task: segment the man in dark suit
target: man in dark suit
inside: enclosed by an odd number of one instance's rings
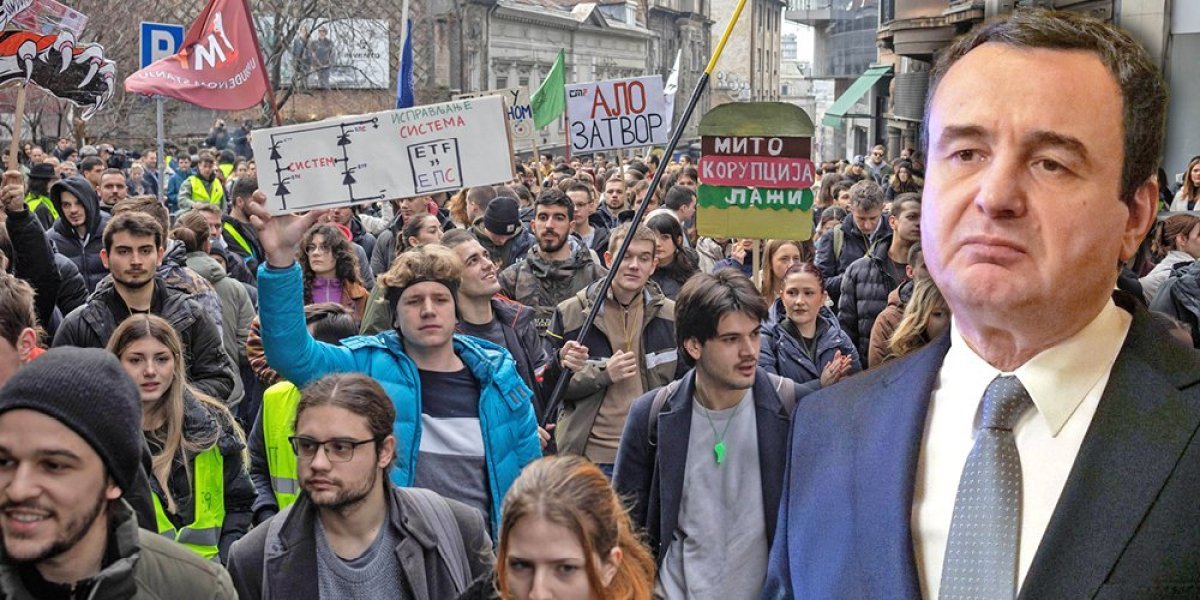
[[[1118,307],[1112,300],[1119,264],[1130,259],[1154,219],[1157,187],[1152,176],[1162,146],[1166,87],[1146,52],[1119,28],[1075,14],[1030,10],[987,23],[947,48],[933,71],[927,122],[928,156],[921,230],[928,269],[953,312],[952,330],[909,357],[809,396],[795,410],[787,479],[763,598],[969,598],[1198,597],[1200,591],[1200,443],[1200,355],[1168,341],[1141,310]]]

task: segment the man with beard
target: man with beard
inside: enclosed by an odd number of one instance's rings
[[[235,388],[233,367],[225,353],[220,329],[208,312],[186,293],[167,285],[156,273],[164,255],[162,227],[154,218],[145,213],[130,211],[114,215],[105,229],[100,257],[112,275],[112,286],[99,286],[86,303],[66,316],[55,335],[53,347],[68,346],[103,348],[119,324],[135,313],[151,313],[167,319],[180,335],[185,351],[188,382],[204,393],[227,402]]]
[[[386,392],[373,379],[361,374],[333,374],[305,387],[297,408],[294,435],[289,438],[296,455],[301,495],[294,503],[234,544],[228,566],[241,599],[360,598],[454,598],[464,591],[469,582],[489,571],[492,546],[480,513],[463,504],[422,489],[398,487],[387,478],[397,454],[397,439],[392,430],[397,412]]]
[[[574,204],[559,188],[548,188],[541,193],[536,201],[533,228],[538,244],[527,253],[526,259],[508,267],[499,274],[500,284],[505,296],[535,309],[535,324],[539,332],[545,334],[557,305],[573,296],[589,284],[605,276],[607,272],[596,254],[580,241],[570,237],[571,224],[574,218]]]
[[[143,453],[142,416],[138,390],[115,357],[102,349],[55,348],[16,373],[0,391],[0,526],[4,548],[0,560],[0,597],[18,599],[169,597],[183,599],[233,599],[237,597],[227,573],[220,566],[151,531],[140,528],[127,498],[128,492],[147,485],[141,462]]]

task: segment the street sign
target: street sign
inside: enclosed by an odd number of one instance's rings
[[[151,22],[142,22],[140,29],[139,51],[140,59],[140,68],[144,69],[153,62],[176,53],[182,44],[185,32],[184,26]]]
[[[813,228],[812,218],[814,166],[811,160],[811,139],[814,129],[811,120],[803,110],[791,104],[763,102],[724,104],[708,112],[700,122],[702,156],[699,163],[699,177],[697,227],[699,234],[706,237],[805,240],[810,239]]]

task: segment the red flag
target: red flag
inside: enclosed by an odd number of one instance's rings
[[[125,81],[125,90],[132,93],[166,96],[207,108],[219,110],[238,110],[250,108],[262,100],[270,85],[261,57],[246,0],[211,0],[186,34],[180,51],[175,55],[161,59],[129,76]]]

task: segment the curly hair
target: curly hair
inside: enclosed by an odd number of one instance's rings
[[[305,233],[299,254],[303,275],[304,301],[306,305],[312,302],[312,286],[316,276],[311,267],[308,254],[305,250],[318,235],[322,236],[335,260],[335,275],[343,284],[350,283],[361,284],[359,273],[358,259],[352,243],[339,228],[329,224],[316,224]]]

